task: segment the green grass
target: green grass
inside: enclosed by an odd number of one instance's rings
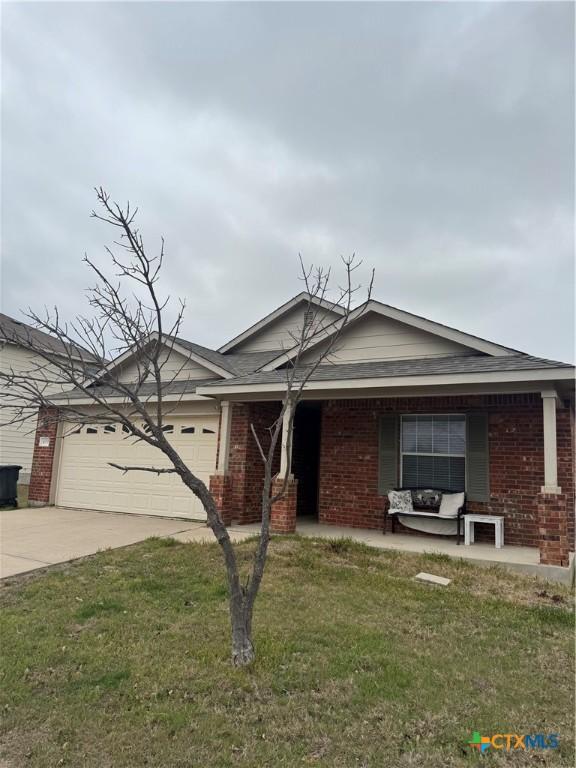
[[[2,601],[1,658],[2,758],[10,768],[66,765],[82,768],[275,767],[316,766],[324,768],[494,766],[573,766],[573,617],[569,590],[493,569],[478,569],[464,562],[374,550],[348,542],[288,538],[274,541],[254,623],[258,662],[249,670],[234,670],[229,663],[228,617],[224,574],[218,545],[194,545],[154,539],[127,549],[107,552],[49,573],[12,579],[4,589]],[[484,733],[560,733],[560,750],[477,756],[465,746],[475,730]],[[412,576],[423,569],[454,579],[448,589],[417,584]],[[243,560],[247,562],[255,542],[238,545]]]

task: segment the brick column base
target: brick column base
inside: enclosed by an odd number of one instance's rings
[[[538,498],[538,523],[540,558],[542,564],[565,566],[569,565],[568,519],[567,498],[565,494],[540,494]]]
[[[44,506],[50,503],[50,496],[58,426],[56,409],[40,409],[39,413],[35,438],[29,488],[28,505],[33,506]]]
[[[214,498],[221,517],[225,525],[228,526],[232,523],[232,509],[231,505],[232,479],[230,475],[219,474],[210,476],[209,483],[209,488]]]
[[[285,495],[272,506],[271,514],[270,529],[272,533],[285,534],[294,533],[296,529],[297,486],[297,480],[291,479],[288,483]],[[272,493],[276,495],[282,488],[285,480],[278,478],[273,481],[272,489]]]

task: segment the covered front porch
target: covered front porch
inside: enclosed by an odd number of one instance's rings
[[[413,391],[327,392],[309,395],[298,404],[292,433],[287,414],[275,469],[278,484],[288,477],[288,493],[272,508],[273,533],[311,532],[319,536],[350,535],[378,547],[407,551],[428,551],[491,563],[515,563],[519,566],[546,565],[568,567],[574,534],[572,406],[570,399],[548,386],[520,393],[516,387],[501,385],[498,392],[443,389]],[[453,537],[426,535],[398,526],[396,533],[384,532],[388,489],[407,485],[415,460],[407,461],[402,428],[403,420],[439,420],[441,435],[448,419],[460,424],[453,447],[433,461],[445,469],[422,486],[466,491],[466,512],[503,517],[505,548],[495,550],[492,527],[479,528],[476,545],[459,547]],[[262,467],[251,430],[264,434],[279,412],[279,402],[271,397],[254,401],[229,401],[222,404],[218,471],[210,483],[226,523],[249,525],[259,522]],[[428,478],[429,459],[418,460],[420,474]],[[447,477],[451,485],[440,484],[439,477]]]

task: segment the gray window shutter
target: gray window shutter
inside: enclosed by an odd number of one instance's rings
[[[467,492],[467,499],[471,501],[484,502],[489,501],[490,486],[489,481],[489,450],[488,427],[488,414],[480,412],[475,412],[467,414],[466,456]]]
[[[380,417],[379,424],[379,467],[378,488],[379,494],[386,494],[398,485],[398,468],[399,442],[398,417],[395,415],[386,415]]]

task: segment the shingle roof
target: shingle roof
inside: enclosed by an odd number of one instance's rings
[[[252,372],[276,357],[281,354],[281,350],[261,352],[243,353],[221,353],[198,344],[191,342],[176,336],[176,341],[182,346],[208,361],[235,375],[244,375]]]
[[[245,375],[253,372],[281,354],[281,350],[258,352],[244,353],[227,353],[222,356],[230,360],[238,375]]]
[[[43,348],[46,352],[65,355],[70,353],[85,360],[95,360],[94,355],[83,347],[77,344],[65,343],[45,332],[0,312],[0,339],[14,344],[33,345],[39,348]]]
[[[230,361],[227,356],[198,344],[186,340],[180,337],[176,337],[176,341],[181,345],[193,353],[218,366],[229,372],[234,374],[238,373]]]
[[[319,366],[311,377],[310,381],[328,381],[427,375],[535,370],[554,368],[573,368],[570,364],[538,358],[523,354],[500,357],[494,357],[478,355],[420,359],[376,361],[371,362],[328,365]],[[286,377],[285,369],[265,372],[259,372],[223,381],[216,381],[210,384],[210,388],[234,385],[252,385],[272,383],[282,383]]]

